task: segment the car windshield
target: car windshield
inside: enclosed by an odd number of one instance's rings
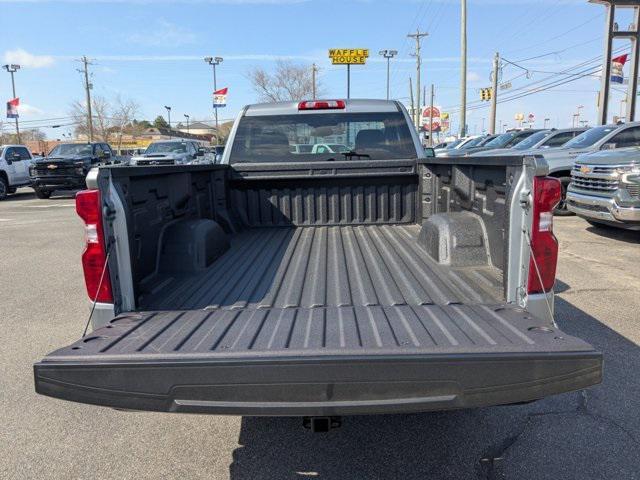
[[[480,146],[484,146],[497,137],[497,135],[489,135],[487,136],[482,138],[480,142],[479,142],[477,146],[480,147]]]
[[[551,131],[540,131],[530,136],[513,147],[516,150],[525,150],[529,149],[533,147],[542,140],[551,134]]]
[[[463,142],[463,140],[462,139],[458,139],[446,145],[445,149],[453,149],[455,148]]]
[[[92,146],[89,144],[61,144],[53,148],[49,154],[49,156],[66,155],[92,155]]]
[[[304,162],[359,160],[404,159],[418,157],[409,127],[402,112],[376,112],[372,113],[311,113],[287,115],[246,116],[241,119],[231,148],[230,163]],[[302,145],[311,145],[311,150],[297,148]]]
[[[618,128],[614,126],[602,126],[598,127],[592,128],[574,138],[565,144],[564,146],[568,148],[585,148],[593,145],[610,133]]]
[[[178,142],[157,142],[159,143],[154,143],[148,146],[145,153],[147,154],[160,153],[186,153],[186,143]]]
[[[484,138],[485,137],[480,137],[472,139],[459,148],[464,149],[465,149],[474,147],[481,143]]]
[[[510,132],[499,135],[495,138],[489,142],[485,145],[486,147],[497,148],[502,148],[505,146],[516,136],[518,132]]]

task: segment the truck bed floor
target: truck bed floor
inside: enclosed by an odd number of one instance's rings
[[[495,304],[503,301],[501,272],[495,267],[451,268],[436,264],[417,243],[419,225],[394,225],[390,226],[347,226],[250,229],[231,238],[231,248],[204,272],[188,275],[158,275],[146,286],[147,292],[139,299],[142,310],[191,310],[219,308],[239,308],[246,309],[267,308],[425,305],[472,304]]]

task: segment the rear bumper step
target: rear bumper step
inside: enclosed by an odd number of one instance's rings
[[[421,306],[241,309],[125,313],[79,341],[52,353],[35,366],[36,391],[42,394],[73,401],[135,410],[250,415],[318,416],[429,411],[523,402],[586,387],[601,382],[602,356],[591,346],[552,327],[542,327],[527,311],[507,306],[461,305],[425,305]]]
[[[104,362],[42,362],[35,365],[36,392],[67,400],[133,410],[244,415],[317,416],[417,412],[475,407],[523,402],[542,398],[546,396],[584,388],[599,383],[602,375],[602,355],[596,351],[575,353],[448,355],[416,355],[399,357],[355,358],[296,358],[256,360]]]

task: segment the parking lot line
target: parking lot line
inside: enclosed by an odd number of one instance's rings
[[[52,204],[48,205],[26,205],[23,207],[30,208],[47,208],[66,207],[75,207],[75,204]]]

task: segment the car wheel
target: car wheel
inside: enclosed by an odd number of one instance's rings
[[[0,177],[0,200],[1,200],[5,199],[9,192],[9,187],[7,181],[4,177]]]
[[[557,207],[554,210],[554,215],[559,216],[570,216],[575,214],[567,209],[566,195],[568,186],[571,181],[571,177],[558,177],[558,179],[561,182],[562,194],[561,200]]]
[[[46,199],[50,198],[52,192],[47,190],[34,189],[36,194],[37,198],[42,199]]]

